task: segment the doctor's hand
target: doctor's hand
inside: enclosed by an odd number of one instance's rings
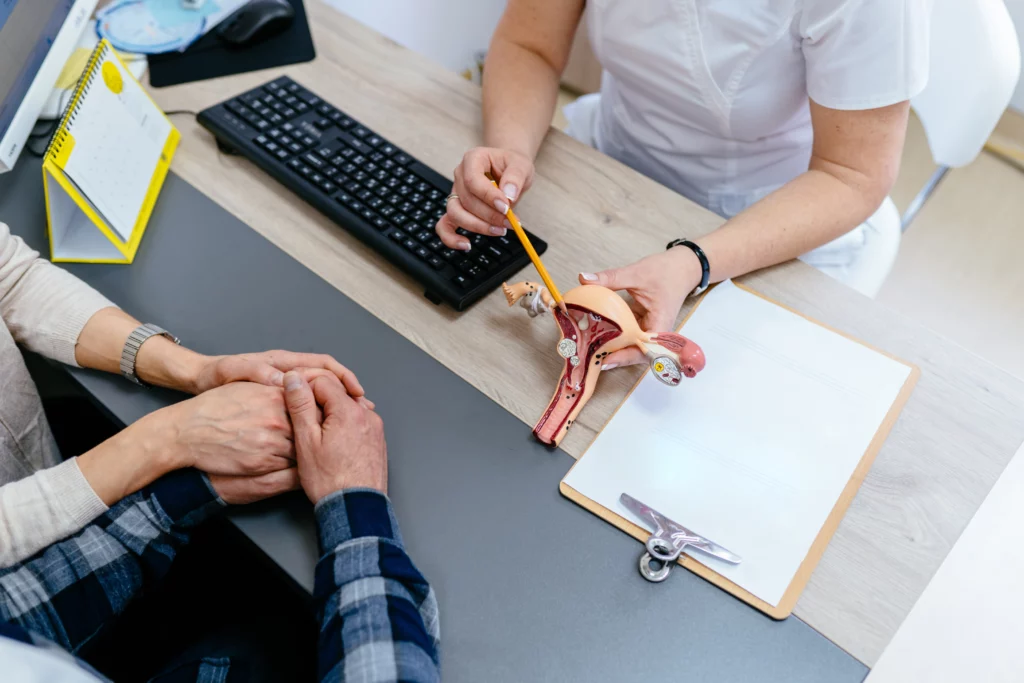
[[[676,248],[646,257],[630,265],[595,273],[579,273],[580,284],[601,285],[616,291],[625,290],[634,300],[629,304],[645,332],[675,332],[675,322],[685,298],[700,284],[702,274],[698,263],[689,250]],[[626,348],[612,353],[605,358],[602,370],[609,370],[619,366],[646,363],[644,356],[637,348]]]
[[[534,166],[529,158],[517,152],[505,149],[478,147],[467,152],[459,166],[454,171],[453,198],[449,199],[446,206],[447,212],[436,224],[436,232],[444,244],[450,248],[468,251],[471,247],[470,240],[456,232],[457,228],[485,235],[499,236],[505,234],[507,226],[505,216],[506,209],[514,204],[531,187],[534,176]],[[499,187],[493,185],[487,174],[491,175]]]

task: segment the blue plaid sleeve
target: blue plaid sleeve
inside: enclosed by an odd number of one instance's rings
[[[440,681],[438,608],[433,590],[405,552],[391,504],[383,494],[369,489],[350,489],[332,494],[319,501],[316,508],[321,556],[316,568],[314,593],[321,612],[318,672],[321,681],[384,683],[391,681],[415,683]]]
[[[0,571],[0,621],[54,642],[74,653],[114,616],[120,613],[145,582],[160,578],[166,573],[178,550],[188,541],[191,529],[223,506],[206,477],[195,470],[181,470],[171,473],[117,503],[94,522],[72,537],[52,545],[29,559]]]

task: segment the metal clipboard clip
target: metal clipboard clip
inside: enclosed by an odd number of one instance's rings
[[[652,582],[662,582],[667,578],[672,566],[678,559],[685,548],[691,547],[732,564],[740,564],[742,558],[721,546],[693,532],[625,493],[621,493],[620,502],[635,515],[644,520],[653,531],[646,542],[646,551],[639,560],[639,571],[644,578]],[[651,567],[652,561],[660,562],[661,566],[658,570]]]

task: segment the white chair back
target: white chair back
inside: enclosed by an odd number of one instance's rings
[[[931,26],[929,82],[911,104],[923,124],[933,157],[939,166],[958,167],[968,164],[979,154],[1009,103],[1020,75],[1021,55],[1015,28],[1003,0],[933,0]]]

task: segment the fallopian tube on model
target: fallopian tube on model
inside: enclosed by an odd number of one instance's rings
[[[649,360],[651,371],[661,382],[676,387],[684,376],[693,377],[706,366],[703,352],[697,344],[683,336],[672,332],[646,332],[642,330],[627,303],[613,291],[601,286],[583,285],[566,292],[563,298],[568,315],[556,306],[547,288],[532,282],[526,281],[513,285],[503,284],[503,290],[510,306],[518,302],[531,316],[551,312],[561,333],[556,352],[566,361],[555,394],[533,431],[537,439],[548,445],[557,446],[594,392],[604,357],[613,352],[631,346],[639,348]]]

